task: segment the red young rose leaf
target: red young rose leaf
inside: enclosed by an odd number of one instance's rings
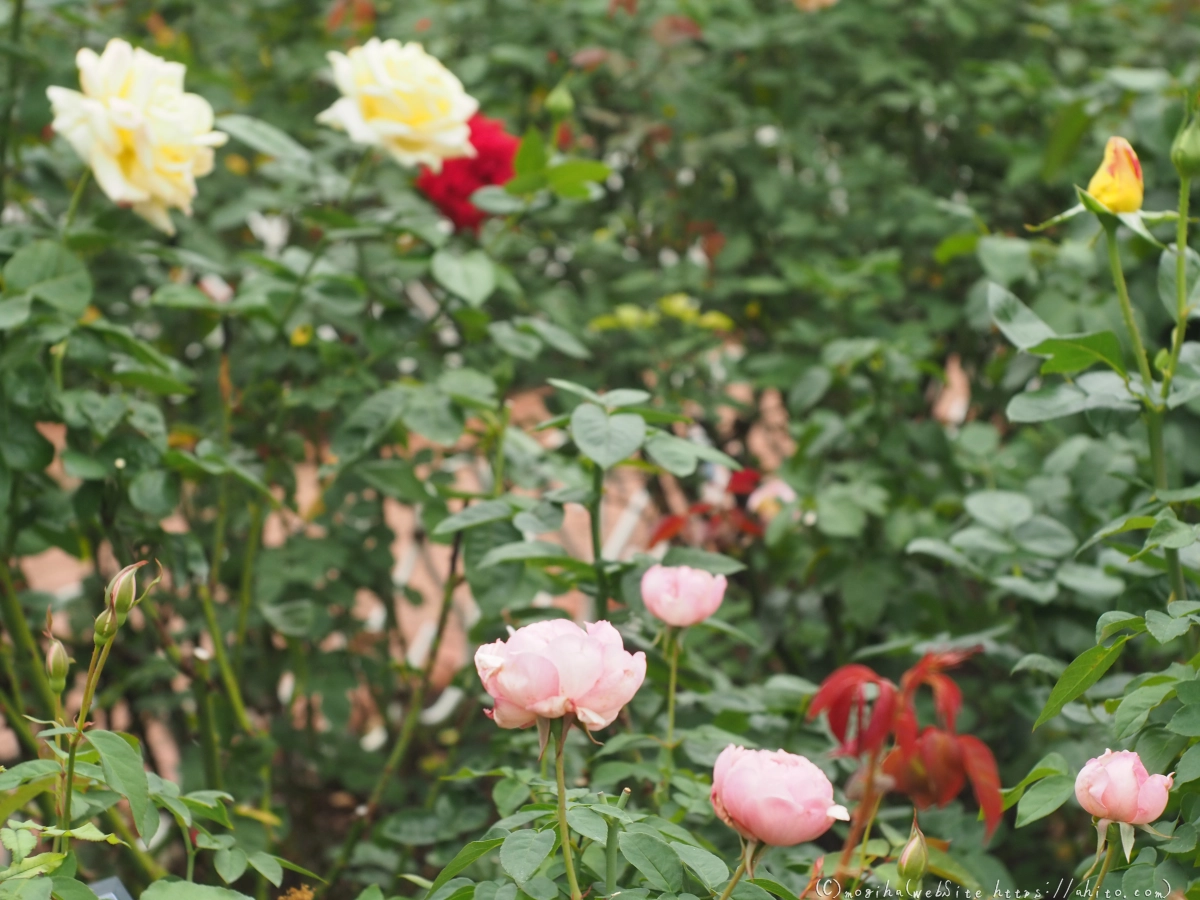
[[[879,750],[892,730],[896,707],[896,687],[865,665],[851,664],[839,668],[823,682],[809,707],[808,716],[811,720],[822,712],[827,712],[830,730],[839,741],[838,755],[860,756],[864,753]],[[868,717],[865,687],[870,684],[877,685],[878,693]],[[855,727],[852,737],[850,731],[852,714]]]
[[[671,540],[680,534],[687,525],[687,517],[679,515],[672,515],[662,518],[648,540],[648,548],[652,548],[661,542]]]
[[[962,735],[957,738],[963,765],[983,814],[986,828],[986,834],[990,838],[1003,815],[1003,801],[1001,791],[1001,784],[996,761],[989,747],[982,741],[974,736]]]

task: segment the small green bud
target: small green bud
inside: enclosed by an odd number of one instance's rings
[[[1188,124],[1176,137],[1171,147],[1170,156],[1172,162],[1181,177],[1189,179],[1200,175],[1200,118],[1193,116]]]
[[[575,105],[573,97],[565,82],[560,82],[547,96],[544,102],[546,110],[556,119],[566,118],[574,111]]]
[[[112,608],[108,607],[97,616],[94,627],[94,643],[98,646],[102,646],[112,641],[117,633],[119,626],[117,615]]]
[[[1160,372],[1164,372],[1170,363],[1171,355],[1170,351],[1164,347],[1159,350],[1155,357],[1154,362],[1155,369]]]
[[[118,625],[123,625],[130,611],[136,603],[136,576],[137,570],[147,563],[140,562],[124,568],[111,580],[106,590],[105,599],[106,606],[112,607],[116,611]]]
[[[925,837],[919,828],[914,815],[910,837],[898,858],[897,865],[898,872],[904,883],[903,887],[907,891],[911,885],[912,890],[917,890],[928,869],[928,850]]]
[[[64,646],[59,640],[51,638],[45,659],[45,666],[50,688],[56,695],[61,695],[65,690],[71,662]]]

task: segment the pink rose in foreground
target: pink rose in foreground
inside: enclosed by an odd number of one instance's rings
[[[641,583],[641,590],[644,603],[650,613],[667,624],[684,628],[698,623],[712,616],[722,603],[727,585],[726,578],[721,575],[715,576],[707,572],[685,566],[673,567],[655,565],[644,573]]]
[[[1173,783],[1172,776],[1149,775],[1136,751],[1106,751],[1102,756],[1089,760],[1077,777],[1075,785],[1076,798],[1086,811],[1101,819],[1132,824],[1148,824],[1160,818],[1168,802],[1168,793]]]
[[[608,726],[642,685],[646,670],[645,654],[625,652],[620,634],[607,620],[586,625],[586,631],[571,621],[560,619],[532,623],[513,632],[508,639],[479,647],[474,660],[485,689],[495,700],[494,708],[486,712],[501,728],[521,728],[534,724],[538,717],[554,719],[573,714],[585,729],[592,730]]]
[[[807,758],[782,751],[757,751],[730,744],[721,753],[715,762],[711,799],[715,812],[719,818],[746,838],[775,846],[789,846],[813,840],[826,832],[836,819],[849,820],[849,814],[845,807],[835,803],[832,784],[823,772]]]

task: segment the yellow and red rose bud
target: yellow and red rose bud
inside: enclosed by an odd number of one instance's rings
[[[1106,146],[1102,163],[1089,182],[1087,192],[1114,213],[1128,213],[1140,210],[1143,202],[1144,190],[1142,171],[1137,155],[1128,141],[1121,137],[1114,136],[1110,138]]]
[[[59,696],[65,691],[67,678],[70,668],[70,659],[64,646],[59,640],[51,638],[45,658],[45,667],[51,692]]]
[[[1189,179],[1200,175],[1200,117],[1193,116],[1188,124],[1177,136],[1172,146],[1170,156],[1173,164],[1181,177]]]
[[[96,646],[103,646],[111,642],[115,637],[119,627],[117,615],[111,607],[106,607],[95,619],[93,640]]]
[[[906,883],[918,885],[928,871],[929,854],[925,836],[919,828],[914,817],[910,838],[901,852],[897,862],[897,868],[902,880]]]

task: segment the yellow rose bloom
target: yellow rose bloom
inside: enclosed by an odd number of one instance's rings
[[[1141,166],[1136,154],[1129,142],[1123,138],[1114,136],[1109,139],[1105,149],[1102,163],[1088,184],[1087,191],[1114,213],[1136,212],[1142,207],[1144,190]]]
[[[165,233],[175,232],[168,210],[177,208],[189,216],[196,191],[195,179],[212,172],[215,147],[225,144],[228,135],[213,129],[213,111],[207,100],[183,90],[186,66],[167,61],[119,39],[112,39],[100,55],[89,49],[80,49],[76,58],[82,91],[50,86],[46,91],[55,116],[51,127],[66,139],[91,170],[104,193],[117,204],[128,207]]]
[[[394,39],[383,41],[373,37],[365,45],[351,49],[347,55],[336,51],[327,54],[341,98],[316,118],[322,124],[346,132],[355,143],[386,149],[397,162],[407,166],[425,165],[439,173],[443,160],[476,155],[470,140],[469,120],[479,107],[477,101],[466,93],[459,79],[415,42],[404,44]]]

